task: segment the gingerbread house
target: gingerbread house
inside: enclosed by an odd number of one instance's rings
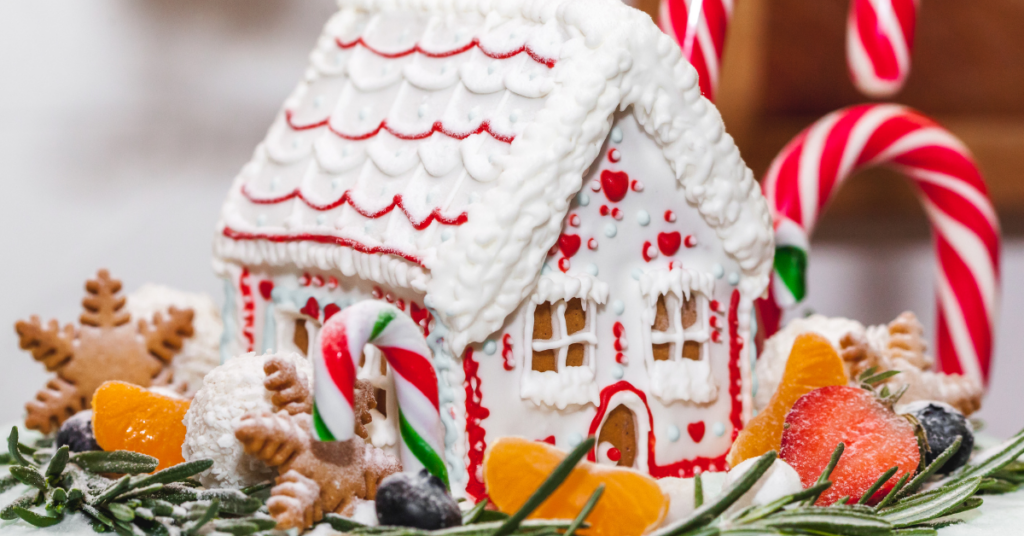
[[[317,329],[327,317],[358,300],[385,299],[411,315],[424,329],[438,369],[447,461],[455,490],[481,496],[480,467],[487,444],[498,436],[520,435],[569,448],[591,433],[600,439],[590,458],[603,463],[631,466],[659,477],[725,469],[724,455],[751,412],[751,304],[767,287],[773,252],[772,224],[766,203],[713,105],[699,94],[696,71],[681,56],[680,49],[646,15],[615,0],[487,1],[343,0],[318,41],[305,76],[234,183],[224,204],[215,244],[216,265],[226,287],[224,357],[251,350],[316,351]],[[359,373],[375,384],[380,404],[370,431],[373,444],[392,449],[398,437],[388,366],[368,350]]]

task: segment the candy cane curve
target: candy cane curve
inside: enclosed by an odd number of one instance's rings
[[[366,344],[373,344],[387,360],[393,373],[399,412],[399,427],[402,440],[401,457],[404,472],[416,472],[424,468],[448,485],[447,470],[441,454],[443,450],[443,430],[439,408],[438,382],[430,351],[420,330],[412,319],[393,306],[382,301],[367,300],[348,307],[326,321],[320,333],[320,353],[314,357],[314,428],[318,441],[345,441],[355,436],[354,392],[359,358]]]
[[[919,0],[851,0],[847,21],[846,51],[848,68],[855,86],[865,95],[878,98],[891,96],[901,89],[909,74],[911,65],[911,50],[914,36]]]
[[[772,162],[762,186],[775,220],[776,246],[775,268],[768,299],[758,303],[767,336],[778,330],[781,310],[803,300],[805,293],[808,239],[822,210],[846,179],[861,169],[877,165],[889,165],[912,179],[931,223],[938,260],[937,286],[938,316],[936,332],[938,364],[944,372],[965,374],[987,383],[996,321],[998,315],[1000,236],[999,223],[982,176],[968,151],[958,139],[936,123],[912,109],[890,104],[856,106],[836,111],[817,121],[792,140]]]
[[[728,26],[733,12],[733,0],[661,0],[659,8],[659,25],[663,32],[673,37],[683,49],[683,56],[697,69],[699,86],[703,95],[714,102],[720,76],[722,59]]]

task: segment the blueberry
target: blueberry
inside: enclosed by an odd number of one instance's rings
[[[443,483],[438,477],[431,475],[424,469],[417,475],[400,473],[389,476],[378,487],[375,502],[378,520],[381,525],[413,527],[428,530],[434,530],[461,525],[461,512],[457,503],[448,492]]]
[[[56,438],[57,448],[67,445],[71,452],[97,451],[102,450],[97,443],[93,433],[92,420],[92,410],[85,410],[76,414],[63,423],[58,432]]]
[[[941,474],[948,474],[966,464],[973,450],[974,439],[972,427],[963,414],[951,406],[942,402],[926,401],[917,401],[900,408],[900,412],[914,416],[922,427],[928,448],[925,454],[925,463],[930,464],[950,446],[952,445],[958,435],[962,437],[961,447],[937,472]]]

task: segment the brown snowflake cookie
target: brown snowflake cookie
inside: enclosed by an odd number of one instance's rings
[[[44,326],[37,315],[15,324],[21,348],[28,351],[50,371],[58,374],[37,394],[36,399],[27,403],[26,427],[48,434],[77,412],[89,408],[94,391],[106,381],[122,381],[146,387],[169,384],[172,373],[167,365],[181,349],[185,338],[193,336],[192,311],[169,308],[166,316],[156,313],[151,323],[141,319],[134,325],[130,315],[123,311],[126,299],[118,294],[122,287],[120,280],[111,279],[107,270],[99,270],[97,278],[86,283],[87,296],[83,300],[83,309],[79,326],[67,325],[63,327],[54,319]]]
[[[269,359],[263,367],[267,377],[263,386],[274,393],[272,400],[279,412],[255,412],[244,415],[236,428],[235,434],[247,453],[261,460],[268,466],[277,468],[280,474],[267,504],[271,515],[278,521],[277,529],[308,528],[321,519],[325,511],[349,515],[355,499],[373,500],[378,484],[386,477],[401,470],[399,460],[364,442],[367,433],[365,427],[372,419],[369,410],[376,406],[369,383],[356,382],[356,431],[359,437],[339,442],[322,442],[315,440],[312,431],[312,397],[306,380],[291,363],[281,359]]]

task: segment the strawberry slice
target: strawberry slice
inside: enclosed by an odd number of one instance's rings
[[[912,424],[881,403],[873,393],[858,387],[830,386],[814,390],[800,398],[786,417],[780,457],[796,469],[805,488],[813,485],[828,463],[835,448],[840,442],[845,444],[845,450],[831,475],[832,487],[822,494],[817,504],[821,506],[832,504],[844,496],[851,497],[850,502],[856,502],[885,471],[897,465],[899,469],[870,499],[869,504],[876,504],[890,491],[904,474],[916,472],[920,462],[919,444]]]

